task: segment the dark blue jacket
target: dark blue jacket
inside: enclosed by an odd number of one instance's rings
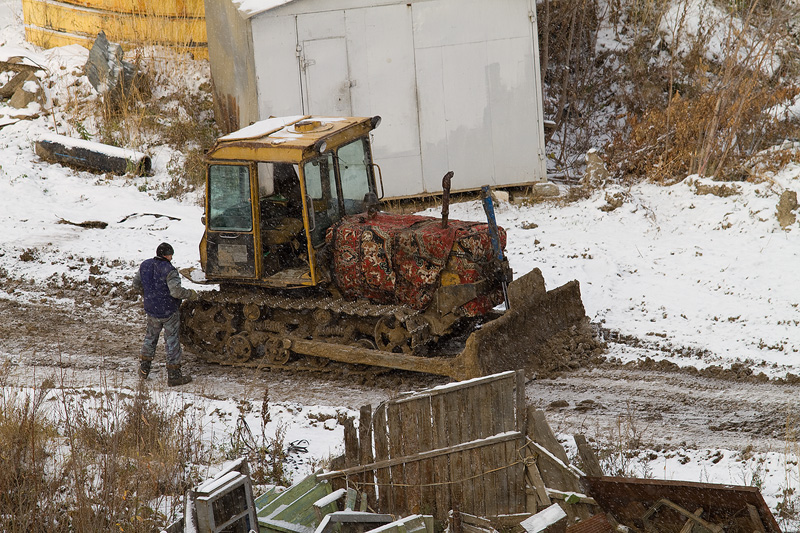
[[[139,272],[144,298],[144,308],[147,314],[157,318],[167,318],[176,312],[180,306],[181,300],[172,296],[166,279],[170,273],[176,270],[169,261],[161,257],[155,257],[144,261],[140,266]]]

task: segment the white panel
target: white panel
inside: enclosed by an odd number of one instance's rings
[[[419,129],[414,68],[414,54],[411,27],[411,9],[404,4],[349,10],[345,13],[351,81],[351,94],[353,114],[357,116],[380,115],[383,119],[379,128],[374,132],[373,157],[383,171],[385,188],[387,196],[401,196],[421,193],[423,188],[420,155]]]
[[[297,17],[297,31],[299,42],[336,37],[345,37],[344,11],[340,10],[317,13],[312,13],[302,14]]]
[[[258,91],[258,103],[259,119],[265,119],[271,116],[283,116],[304,114],[301,91],[299,62],[296,55],[297,41],[294,16],[276,18],[258,17],[252,19],[252,29],[254,45],[254,57]]]
[[[444,99],[443,64],[441,48],[428,48],[416,51],[417,84],[419,99],[419,116],[424,190],[428,192],[438,191],[441,187],[441,180],[437,184],[435,176],[443,176],[449,169],[449,163]],[[461,188],[458,184],[460,176],[456,176],[453,188]]]
[[[535,89],[532,63],[530,54],[531,44],[528,37],[487,42],[487,81],[489,88],[489,106],[491,110],[491,133],[495,183],[522,183],[541,179],[539,168],[539,114],[536,109],[537,100],[533,97]]]
[[[263,2],[259,0],[255,0],[254,2],[245,2],[249,4],[247,13],[243,13],[242,16],[281,16],[289,14],[295,15],[329,11],[333,9],[338,10],[344,10],[379,6],[397,4],[407,4],[407,0],[337,0],[334,2],[331,0],[295,0],[287,3],[279,7],[274,7],[270,9],[270,2]]]
[[[381,158],[377,152],[374,156],[376,162],[379,166],[382,177],[383,189],[386,198],[413,196],[419,195],[425,192],[420,175],[420,158],[416,156]],[[380,126],[373,137],[374,142],[379,146]]]
[[[428,191],[440,190],[443,160],[454,173],[453,189],[473,189],[486,184],[514,184],[544,179],[544,167],[539,156],[543,151],[541,131],[541,107],[534,68],[537,63],[533,57],[532,27],[528,12],[528,0],[435,0],[413,4],[413,16],[423,161],[423,180]]]
[[[346,40],[342,37],[331,38],[303,41],[301,63],[304,74],[306,101],[305,111],[309,114],[340,116],[352,116],[350,100],[350,83],[348,69]]]
[[[444,84],[444,97],[449,163],[450,170],[454,171],[454,188],[473,188],[494,183],[493,174],[493,160],[488,86],[486,78],[486,42],[449,46],[442,48]]]
[[[530,37],[527,0],[434,0],[413,3],[415,38],[417,48],[437,47],[515,37]]]

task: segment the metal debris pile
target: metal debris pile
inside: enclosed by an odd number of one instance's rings
[[[367,405],[361,409],[358,429],[352,420],[345,424],[345,454],[333,461],[332,471],[314,473],[286,490],[272,489],[253,500],[245,468],[230,469],[196,489],[186,514],[192,521],[176,525],[167,533],[235,531],[269,533],[394,533],[446,531],[450,533],[578,533],[631,532],[708,533],[737,532],[780,533],[779,527],[757,488],[753,487],[603,476],[602,465],[583,435],[575,435],[579,466],[573,465],[541,412],[525,404],[524,373],[512,371],[399,396],[374,409]]]

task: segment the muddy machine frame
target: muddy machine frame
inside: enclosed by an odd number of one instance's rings
[[[537,356],[557,345],[591,338],[577,280],[547,292],[538,268],[511,282],[501,251],[497,281],[503,283],[506,310],[490,312],[465,339],[459,352],[423,349],[430,341],[447,335],[460,320],[456,309],[486,290],[486,285],[441,285],[428,308],[421,310],[398,304],[380,304],[343,298],[332,279],[330,250],[326,246],[326,232],[343,218],[377,211],[383,187],[380,169],[372,160],[369,133],[380,124],[380,117],[328,118],[300,116],[269,119],[222,137],[207,154],[207,189],[204,221],[206,230],[200,245],[201,270],[189,269],[181,272],[194,282],[220,285],[217,291],[203,291],[200,301],[184,303],[184,339],[207,360],[227,364],[286,368],[321,369],[330,361],[439,374],[461,380],[509,369],[535,369]]]

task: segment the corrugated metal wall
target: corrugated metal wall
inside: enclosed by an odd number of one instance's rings
[[[80,44],[90,48],[100,30],[104,30],[108,39],[112,42],[124,43],[127,47],[144,44],[170,46],[181,52],[189,52],[199,59],[208,58],[204,6],[203,0],[22,0],[27,41],[46,48],[71,44]]]

